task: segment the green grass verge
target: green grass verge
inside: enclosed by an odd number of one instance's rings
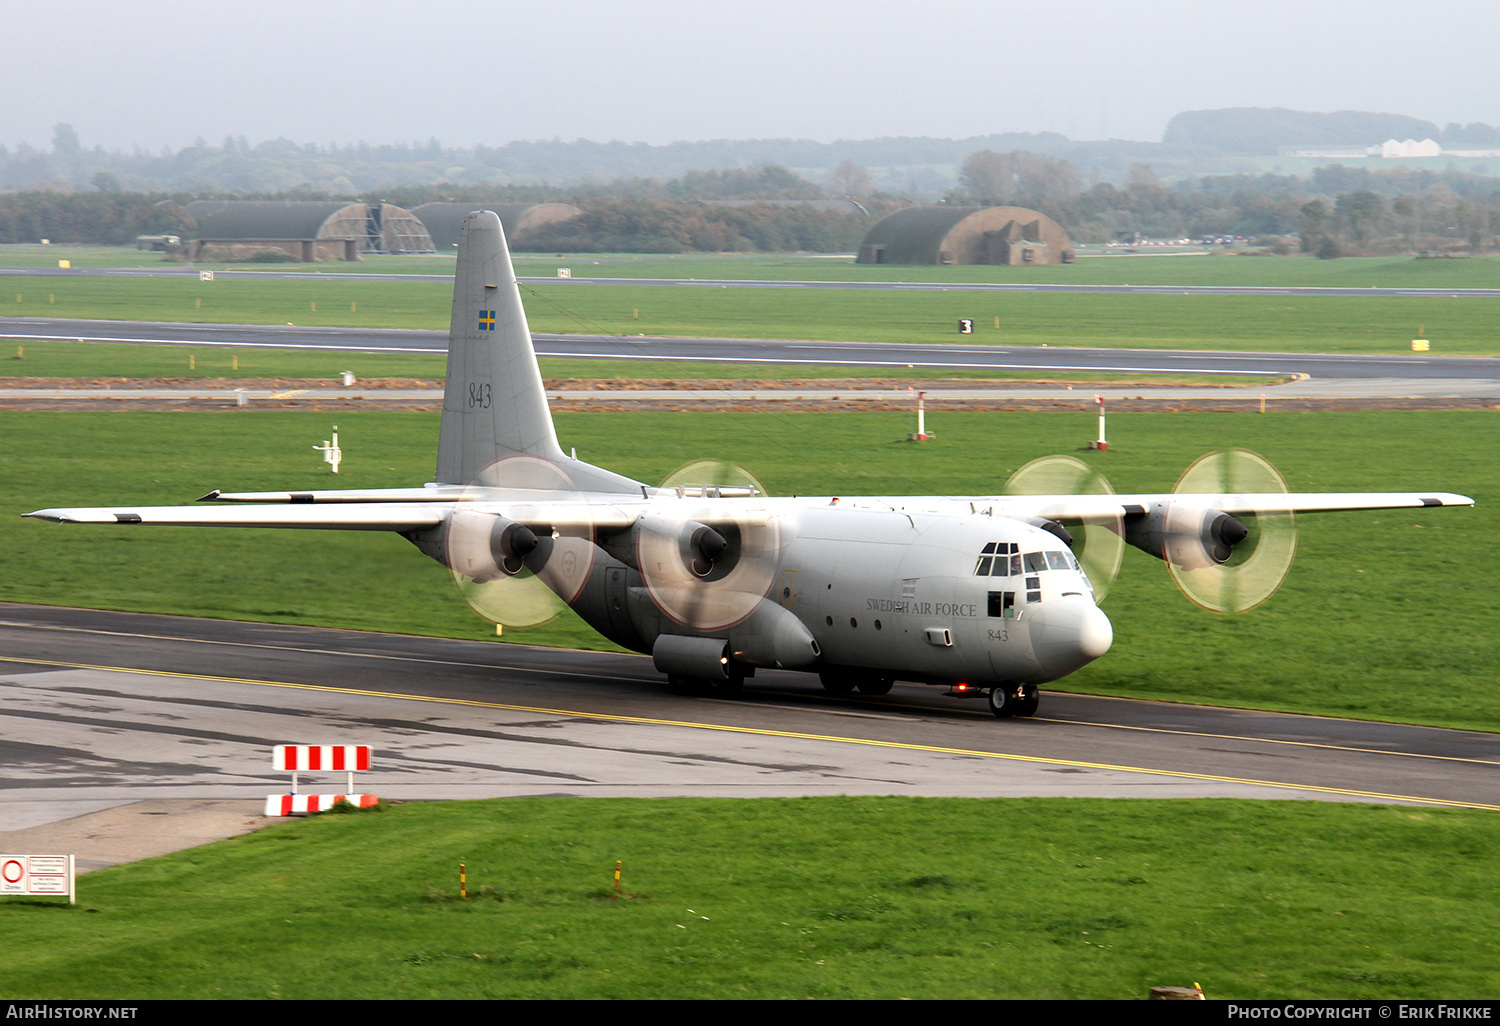
[[[447,328],[451,310],[452,278],[436,277],[431,281],[358,281],[320,280],[311,275],[292,279],[224,278],[209,282],[189,277],[84,277],[11,279],[0,297],[0,316],[218,323],[325,325],[381,328]]]
[[[338,380],[341,370],[353,370],[359,379],[409,378],[442,380],[446,372],[446,353],[376,353],[118,343],[34,339],[14,342],[0,352],[0,376],[51,379],[102,378],[138,379],[165,378],[204,381],[218,379],[263,377]]]
[[[1500,319],[1500,297],[1353,297],[996,293],[709,288],[620,285],[546,285],[522,287],[531,328],[539,332],[673,336],[1122,348],[1408,354],[1412,338],[1427,337],[1437,355],[1492,355],[1500,351],[1493,327]],[[445,329],[451,314],[451,283],[439,277],[430,282],[316,280],[311,276],[292,280],[149,278],[82,278],[19,281],[0,298],[0,313],[7,316]],[[974,334],[956,334],[960,317],[974,320]]]
[[[137,269],[151,271],[212,269],[217,270],[320,273],[325,271],[377,273],[429,274],[452,277],[456,253],[416,256],[382,255],[368,256],[357,262],[328,262],[268,264],[249,261],[233,262],[196,262],[190,267],[180,260],[167,259],[161,252],[137,250],[134,246],[0,244],[0,268],[57,268],[60,260],[68,260],[73,269]]]
[[[1483,813],[1298,802],[823,798],[742,801],[537,798],[402,806],[276,825],[257,834],[84,876],[78,909],[41,901],[0,904],[8,951],[0,992],[5,999],[352,998],[1145,998],[1152,985],[1202,986],[1211,999],[1490,999],[1500,981],[1500,905],[1491,881],[1500,817]],[[623,861],[623,899],[610,900],[614,861]],[[457,900],[458,863],[466,864],[471,898]]]
[[[1500,351],[1493,326],[1500,317],[1500,298],[1322,297],[1131,294],[956,293],[952,292],[709,289],[626,286],[527,287],[527,309],[533,330],[601,334],[996,345],[1336,353],[1409,354],[1412,338],[1428,338],[1436,355],[1492,355]],[[957,334],[960,317],[974,320],[973,334]]]
[[[1496,730],[1500,728],[1500,634],[1495,631],[1500,556],[1488,542],[1500,528],[1500,469],[1475,455],[1496,432],[1495,412],[1377,413],[1116,414],[1110,418],[1111,450],[1078,455],[1104,470],[1119,491],[1166,491],[1194,458],[1211,449],[1240,446],[1256,450],[1278,465],[1295,491],[1450,490],[1476,497],[1478,509],[1382,511],[1302,516],[1298,558],[1282,590],[1260,609],[1236,618],[1205,614],[1179,596],[1161,562],[1127,548],[1123,570],[1104,605],[1116,628],[1111,653],[1053,687],[1095,693]],[[454,594],[445,570],[396,537],[363,533],[60,526],[0,515],[0,599],[471,638],[494,637]],[[437,414],[366,413],[337,416],[346,460],[335,482],[313,452],[335,419],[326,413],[229,411],[217,413],[0,413],[0,490],[10,515],[48,506],[185,503],[210,489],[406,486],[431,479],[439,422]],[[939,440],[921,447],[904,443],[910,419],[900,413],[559,413],[559,438],[583,458],[652,483],[688,460],[712,455],[749,466],[775,494],[979,494],[997,492],[1012,471],[1041,454],[1076,451],[1095,434],[1092,413],[943,413],[928,419]],[[566,614],[545,627],[506,636],[541,644],[608,647],[575,617]]]

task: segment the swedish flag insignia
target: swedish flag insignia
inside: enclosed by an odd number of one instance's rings
[[[494,310],[480,310],[479,315],[478,328],[482,331],[488,330],[493,331],[495,327],[496,315]]]

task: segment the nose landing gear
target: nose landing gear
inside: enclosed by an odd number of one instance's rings
[[[989,706],[992,713],[998,718],[1010,718],[1014,716],[1028,717],[1034,715],[1039,705],[1039,689],[1034,685],[1024,685],[1008,684],[992,688],[989,693]]]

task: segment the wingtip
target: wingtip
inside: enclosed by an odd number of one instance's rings
[[[195,500],[201,502],[208,502],[217,500],[222,493],[220,489],[215,489]]]

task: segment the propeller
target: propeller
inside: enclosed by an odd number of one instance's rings
[[[594,559],[593,524],[586,501],[564,469],[546,460],[529,456],[513,456],[493,462],[464,490],[449,521],[446,536],[446,561],[456,585],[472,609],[489,622],[516,628],[538,626],[551,620],[582,591]]]
[[[759,501],[767,494],[762,484],[742,467],[715,460],[699,460],[685,465],[668,476],[637,524],[637,564],[652,600],[671,620],[698,630],[719,630],[749,617],[771,586],[780,539],[776,521]]]
[[[1014,473],[1005,486],[1006,493],[1013,495],[1044,495],[1115,494],[1113,489],[1103,475],[1076,458],[1067,456],[1053,456],[1033,460]],[[1069,543],[1094,588],[1096,601],[1103,600],[1120,569],[1125,544],[1119,514],[1104,518],[1066,525],[1072,539]],[[1041,517],[1049,518],[1045,508],[1038,512]]]
[[[1177,482],[1166,518],[1162,552],[1175,582],[1184,595],[1200,606],[1218,612],[1243,612],[1265,602],[1279,587],[1291,566],[1296,544],[1294,518],[1290,512],[1230,514],[1191,501],[1194,495],[1287,494],[1288,488],[1280,474],[1265,459],[1247,450],[1234,449],[1208,454],[1191,465]]]

